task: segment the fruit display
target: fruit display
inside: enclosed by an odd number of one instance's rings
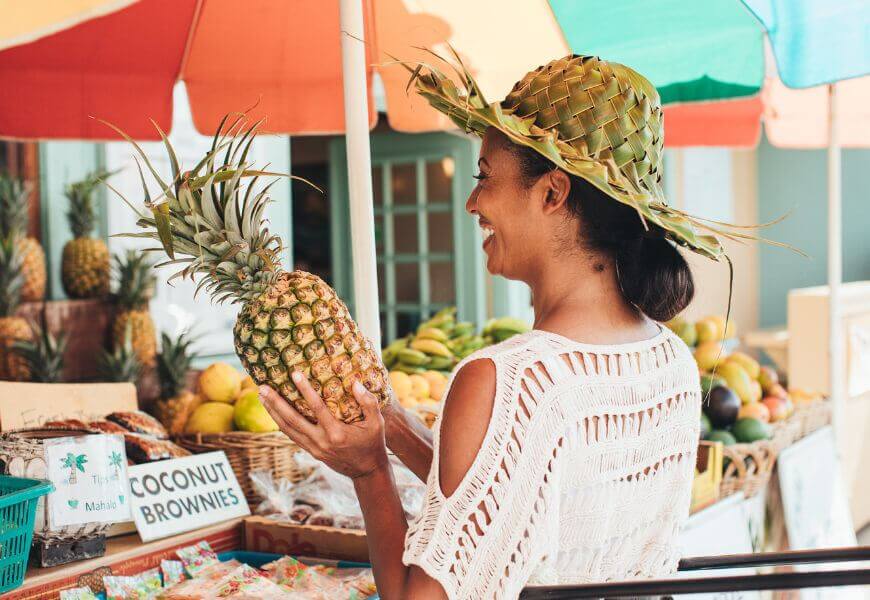
[[[106,296],[109,292],[110,280],[110,259],[108,247],[102,239],[92,237],[95,221],[93,202],[93,195],[97,187],[110,173],[102,171],[89,174],[85,179],[67,185],[65,191],[69,203],[68,220],[74,238],[65,244],[62,252],[61,273],[62,284],[65,292],[70,298],[90,298]]]
[[[478,334],[473,323],[456,321],[456,306],[443,309],[421,324],[415,332],[388,345],[382,350],[382,359],[389,372],[392,388],[400,405],[416,413],[430,428],[440,410],[440,404],[447,387],[448,375],[462,359],[483,348],[506,340],[516,335],[531,330],[527,323],[511,317],[504,317],[488,320]]]
[[[277,425],[260,402],[257,386],[251,378],[241,374],[229,364],[218,362],[210,365],[200,373],[196,385],[197,393],[176,391],[173,396],[159,415],[169,414],[173,415],[172,426],[166,426],[173,435],[184,433],[219,434],[234,431],[245,431],[253,433],[265,433],[279,431]],[[178,398],[183,398],[184,402],[177,402]]]
[[[16,178],[0,174],[0,239],[14,239],[18,252],[21,257],[21,267],[22,279],[20,297],[22,302],[40,301],[44,299],[46,284],[46,267],[44,250],[36,239],[27,235],[29,218],[28,207],[32,186]]]
[[[0,380],[27,381],[31,376],[25,359],[12,349],[16,342],[32,339],[31,329],[26,320],[15,315],[19,303],[23,277],[21,269],[22,259],[14,237],[0,237]]]
[[[189,333],[185,332],[174,338],[165,333],[161,336],[161,351],[157,358],[157,372],[160,385],[160,397],[154,405],[154,414],[172,436],[182,433],[191,413],[202,401],[201,396],[187,389],[187,376],[195,355],[189,348],[193,342],[189,337]]]
[[[35,322],[30,325],[33,335],[32,339],[16,340],[12,346],[12,351],[20,356],[26,365],[30,381],[44,383],[51,383],[60,382],[62,377],[64,364],[64,354],[66,350],[67,340],[66,334],[62,333],[57,336],[52,335],[45,326]]]
[[[270,201],[269,186],[254,192],[255,183],[260,176],[282,176],[253,169],[245,162],[259,123],[248,127],[243,116],[224,119],[214,137],[213,147],[192,170],[182,170],[170,142],[160,133],[166,147],[173,178],[170,185],[163,181],[147,156],[133,140],[118,130],[133,146],[161,188],[161,197],[154,202],[145,190],[145,202],[151,213],[140,211],[138,223],[145,231],[134,235],[158,239],[172,263],[187,263],[178,276],[201,276],[198,289],[207,289],[218,303],[228,300],[242,305],[233,332],[235,349],[243,366],[257,384],[269,384],[312,422],[316,420],[291,378],[292,372],[302,372],[323,396],[326,405],[336,417],[349,424],[364,418],[351,392],[352,383],[359,381],[385,405],[388,398],[387,375],[374,349],[351,318],[348,309],[332,288],[315,275],[301,271],[286,272],[279,263],[282,241],[268,230],[263,212]]]
[[[123,256],[114,256],[118,285],[114,298],[117,307],[117,311],[113,325],[113,343],[115,348],[123,344],[129,327],[130,341],[135,355],[143,367],[149,368],[155,366],[156,356],[156,338],[155,327],[149,311],[148,305],[154,294],[156,283],[156,277],[152,269],[153,265],[146,257],[144,253],[129,249]]]
[[[664,324],[673,331],[691,348],[705,346],[709,349],[715,347],[725,340],[731,339],[736,336],[736,328],[733,319],[728,319],[726,324],[726,317],[719,315],[712,315],[700,319],[694,322],[688,320],[683,317],[678,316]]]

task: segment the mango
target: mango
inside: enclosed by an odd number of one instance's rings
[[[759,402],[755,402],[757,403],[745,404],[740,408],[738,415],[738,419],[749,418],[753,418],[766,423],[770,422],[771,418],[768,406],[766,404]]]
[[[429,398],[430,391],[430,385],[427,379],[421,375],[414,374],[409,376],[412,388],[411,395],[420,400],[424,400]]]
[[[760,402],[763,396],[763,392],[762,388],[760,384],[757,380],[751,380],[750,384],[752,393],[752,402]]]
[[[735,362],[726,362],[718,366],[715,374],[725,379],[729,388],[733,390],[738,396],[743,404],[751,403],[755,401],[755,394],[751,384],[752,381],[742,366]]]
[[[760,365],[754,358],[742,352],[737,351],[729,355],[726,360],[736,362],[741,365],[750,377],[751,379],[756,380],[759,378],[760,372]]]
[[[278,431],[279,428],[277,424],[271,417],[260,401],[258,390],[256,388],[246,390],[241,394],[234,407],[233,420],[236,426],[239,430],[256,433],[264,433]]]
[[[718,322],[714,318],[706,317],[696,322],[695,327],[696,325],[698,343],[709,342],[714,342],[721,341],[723,336],[724,331],[720,327]]]
[[[185,432],[190,433],[225,433],[233,430],[234,418],[234,407],[230,404],[222,402],[205,402],[195,409],[191,415],[185,427]]]
[[[760,368],[758,378],[759,383],[760,383],[765,393],[769,393],[774,385],[779,385],[779,380],[777,372],[772,367],[765,366]]]
[[[199,390],[208,401],[217,402],[233,403],[241,388],[242,378],[234,368],[222,361],[208,366],[199,376]]]
[[[695,345],[698,340],[697,330],[694,323],[684,322],[678,325],[674,331],[683,341],[687,346],[691,347]]]
[[[716,365],[722,353],[722,345],[717,341],[706,341],[699,343],[695,349],[694,354],[695,359],[701,371],[712,371]]]
[[[391,371],[389,373],[392,389],[398,398],[406,397],[411,395],[412,385],[409,375],[403,372],[397,371]]]

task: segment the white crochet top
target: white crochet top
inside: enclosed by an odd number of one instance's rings
[[[493,412],[480,451],[453,495],[444,497],[439,480],[440,419],[434,431],[434,454],[423,511],[411,525],[406,538],[403,562],[417,565],[441,584],[450,599],[514,599],[527,584],[576,584],[661,576],[675,572],[679,558],[678,535],[688,515],[699,432],[701,400],[697,367],[687,346],[665,327],[648,341],[610,346],[582,344],[553,333],[536,330],[473,354],[465,362],[486,357],[495,363],[497,378]]]

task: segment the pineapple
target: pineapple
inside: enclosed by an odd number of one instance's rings
[[[84,180],[67,185],[65,192],[70,204],[70,209],[67,215],[74,238],[64,245],[62,257],[62,281],[65,293],[72,298],[92,298],[105,296],[109,293],[110,273],[110,263],[108,247],[103,240],[91,237],[94,227],[93,192],[103,179],[111,174],[106,172],[95,172],[88,175]]]
[[[153,264],[140,252],[129,249],[123,257],[114,256],[118,282],[118,290],[115,295],[115,300],[118,311],[113,324],[113,340],[115,349],[123,344],[128,324],[130,329],[132,347],[139,361],[144,368],[154,367],[156,355],[156,342],[155,327],[147,305],[155,292],[156,278],[151,268]]]
[[[192,362],[195,356],[190,349],[192,341],[188,338],[187,333],[183,333],[174,340],[165,333],[161,337],[161,352],[157,358],[157,367],[161,391],[161,399],[156,402],[154,410],[155,415],[163,424],[171,435],[181,434],[190,415],[193,411],[202,401],[200,397],[186,388],[186,378]]]
[[[44,300],[46,284],[46,273],[45,254],[40,244],[35,238],[27,236],[28,220],[28,203],[32,187],[17,179],[6,176],[0,176],[0,237],[5,238],[13,237],[17,240],[18,252],[22,258],[21,270],[23,279],[21,287],[20,298],[22,302],[39,301]]]
[[[20,355],[13,351],[15,342],[32,339],[32,333],[29,325],[23,318],[15,316],[19,301],[23,281],[22,268],[22,259],[17,241],[14,237],[1,237],[0,242],[0,380],[28,381],[31,375],[26,362]]]
[[[62,333],[56,337],[49,332],[47,326],[36,323],[31,323],[30,327],[34,335],[33,339],[27,340],[18,340],[13,343],[12,350],[20,356],[27,366],[30,374],[30,381],[45,383],[55,383],[61,381],[67,342],[66,334]]]
[[[132,328],[129,324],[125,327],[121,343],[117,344],[112,352],[104,351],[99,361],[99,369],[103,380],[110,382],[125,382],[136,383],[142,373],[142,365],[138,359],[132,344]]]
[[[257,384],[268,384],[312,422],[316,418],[291,380],[290,373],[298,370],[307,376],[313,387],[321,393],[328,408],[338,418],[348,423],[364,419],[350,388],[358,380],[385,405],[389,394],[387,373],[370,343],[366,340],[333,289],[315,275],[301,271],[285,272],[278,263],[282,241],[268,231],[263,213],[270,200],[267,187],[254,191],[258,177],[280,175],[253,169],[245,160],[259,123],[247,127],[242,114],[226,128],[227,118],[219,126],[210,152],[190,171],[181,171],[174,150],[161,131],[174,178],[167,185],[138,146],[118,129],[111,126],[131,142],[160,187],[161,195],[152,201],[140,168],[146,206],[151,212],[140,211],[138,224],[146,230],[134,236],[157,239],[170,259],[167,264],[187,264],[174,277],[201,275],[197,290],[207,289],[218,303],[227,300],[242,305],[233,332],[235,350],[246,370]]]

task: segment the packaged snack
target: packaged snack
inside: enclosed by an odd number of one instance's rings
[[[334,525],[335,520],[332,515],[324,511],[317,511],[308,518],[306,522],[307,525],[324,526],[330,527]]]
[[[152,569],[135,576],[107,576],[103,578],[107,600],[150,600],[157,597],[162,589],[161,578],[158,569]]]
[[[187,573],[192,577],[196,577],[205,570],[221,564],[215,553],[207,542],[203,540],[192,546],[179,549],[177,554],[183,565]]]
[[[216,594],[216,598],[231,598],[235,600],[259,600],[267,598],[278,600],[289,600],[299,595],[290,593],[284,588],[263,576],[259,571],[247,565],[242,565],[227,576],[219,585]]]
[[[339,528],[346,529],[362,530],[365,529],[363,517],[359,516],[336,516],[334,522],[334,526]]]
[[[97,597],[90,588],[85,586],[86,587],[79,587],[61,591],[59,596],[60,600],[97,600]]]
[[[111,433],[113,434],[118,433],[122,434],[127,433],[127,430],[115,423],[105,420],[95,420],[97,421],[92,421],[87,425],[88,429],[105,433]]]
[[[116,423],[130,432],[145,434],[161,439],[169,439],[168,433],[164,426],[154,417],[142,411],[118,411],[110,414],[106,416],[106,420]]]
[[[181,561],[165,560],[161,560],[160,568],[163,578],[163,583],[164,587],[168,588],[179,583],[185,579],[185,572],[183,563]]]
[[[302,504],[297,504],[289,513],[290,520],[302,524],[306,522],[315,511],[315,509],[310,506]]]
[[[124,434],[126,453],[134,462],[138,464],[188,456],[190,452],[168,440],[162,440],[145,434],[133,433],[128,432]]]

